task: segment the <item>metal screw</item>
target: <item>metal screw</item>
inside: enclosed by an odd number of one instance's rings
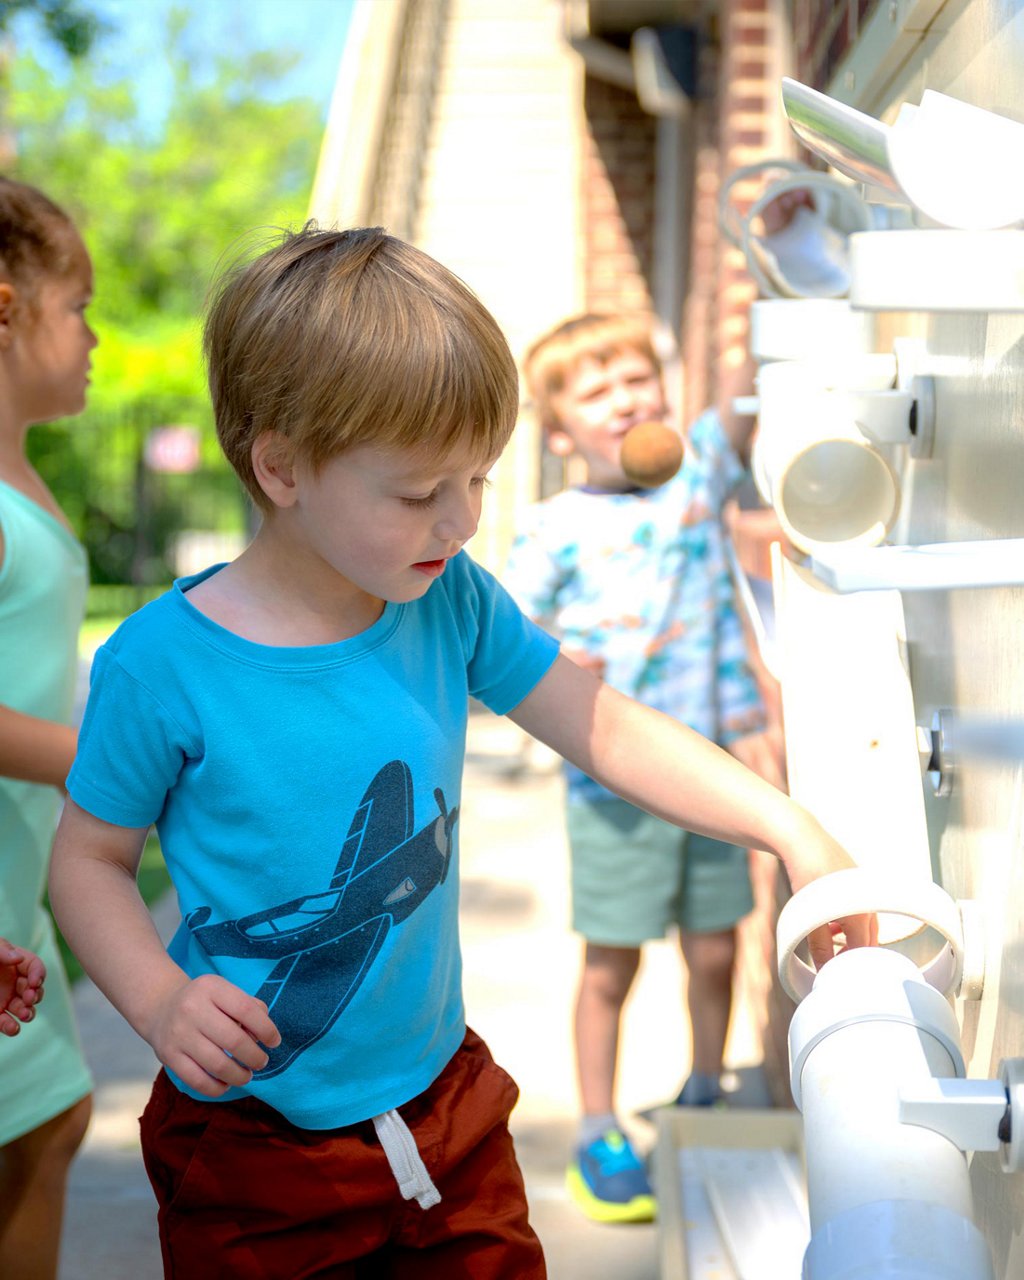
[[[935,797],[945,797],[949,795],[953,785],[954,763],[951,739],[952,713],[948,708],[934,712],[931,728],[931,734],[933,742],[933,754],[928,774]]]

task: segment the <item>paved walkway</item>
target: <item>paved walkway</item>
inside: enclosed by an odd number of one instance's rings
[[[567,928],[567,856],[561,822],[562,783],[556,764],[535,752],[524,769],[518,729],[482,712],[472,717],[461,823],[463,943],[467,1016],[522,1088],[512,1126],[531,1201],[534,1224],[545,1246],[551,1280],[654,1280],[658,1274],[656,1227],[606,1227],[588,1222],[567,1201],[561,1179],[574,1128],[575,1102],[570,1014],[579,955],[577,941]],[[87,1054],[97,1079],[94,1122],[72,1173],[60,1280],[160,1280],[154,1205],[138,1149],[137,1121],[157,1067],[153,1055],[87,981],[76,989],[76,1004]],[[621,1063],[620,1102],[625,1114],[634,1115],[675,1094],[688,1066],[689,1041],[681,1003],[681,967],[675,946],[668,942],[651,945],[627,1017]],[[177,923],[170,897],[158,905],[154,917],[166,937]],[[747,1039],[741,1016],[731,1039],[731,1061],[743,1064]],[[634,1133],[645,1148],[653,1142],[653,1129],[638,1117]]]

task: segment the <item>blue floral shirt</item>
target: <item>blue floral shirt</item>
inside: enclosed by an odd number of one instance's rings
[[[582,650],[605,660],[604,680],[621,691],[677,718],[721,745],[764,727],[763,705],[747,659],[746,643],[736,608],[721,519],[721,507],[744,473],[714,411],[708,410],[691,426],[683,469],[670,482],[656,489],[618,493],[582,487],[568,490],[530,508],[513,544],[503,583],[524,611],[557,636],[566,650]],[[567,777],[573,799],[608,795],[595,781],[570,766]]]

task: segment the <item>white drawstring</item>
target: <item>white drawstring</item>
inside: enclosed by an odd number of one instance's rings
[[[393,1109],[372,1118],[372,1122],[402,1196],[406,1200],[415,1199],[422,1209],[429,1209],[440,1202],[441,1197],[421,1157],[412,1134],[397,1111]]]

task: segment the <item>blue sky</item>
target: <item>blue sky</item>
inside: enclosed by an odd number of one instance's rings
[[[140,91],[140,115],[158,120],[166,106],[171,87],[161,50],[162,17],[173,8],[187,13],[189,40],[214,48],[287,49],[298,55],[296,65],[283,87],[288,96],[300,94],[315,99],[326,117],[352,8],[352,0],[81,0],[82,5],[105,19],[113,30],[102,39],[102,58],[113,74],[130,73]],[[62,74],[62,59],[41,38],[37,20],[25,15],[15,26],[15,39],[22,48],[31,47],[56,75]]]

